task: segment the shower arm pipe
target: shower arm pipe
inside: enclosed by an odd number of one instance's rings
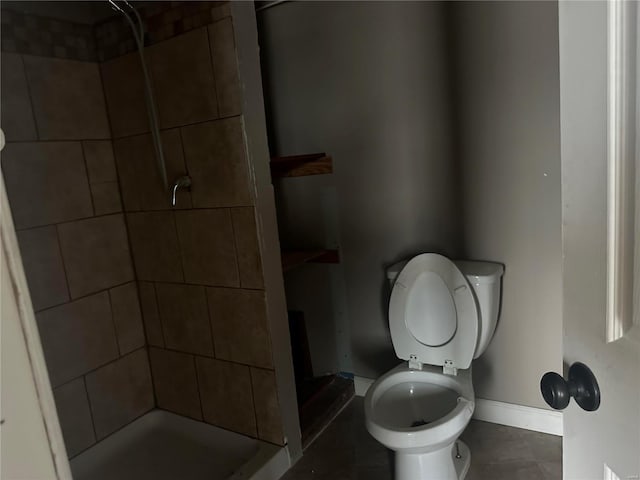
[[[131,27],[141,61],[141,65],[145,84],[145,101],[150,124],[157,164],[163,187],[163,189],[168,189],[169,187],[163,150],[161,141],[157,116],[157,112],[153,95],[150,79],[144,58],[144,32],[142,20],[138,12],[127,0],[122,1],[136,17],[138,25],[138,29],[130,16],[130,15],[113,0],[107,0],[112,7],[123,15]]]

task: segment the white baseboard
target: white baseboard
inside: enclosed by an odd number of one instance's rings
[[[473,418],[479,420],[535,431],[559,436],[563,436],[563,421],[561,412],[526,406],[478,398],[476,404]]]
[[[563,436],[563,421],[561,412],[513,404],[491,400],[476,398],[476,403],[473,418],[478,420],[524,429],[560,436]],[[357,396],[364,396],[374,380],[358,376],[354,376],[354,380],[355,392]]]

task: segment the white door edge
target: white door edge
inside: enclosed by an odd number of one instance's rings
[[[604,480],[620,480],[620,477],[616,474],[611,469],[607,464],[604,464]]]
[[[19,408],[9,413],[13,418],[4,418],[6,409],[2,409],[3,421],[17,421],[27,417],[32,419],[39,413],[30,408],[35,404],[38,408],[44,428],[32,433],[37,436],[29,440],[35,445],[48,445],[47,454],[35,454],[30,451],[24,451],[20,458],[14,458],[16,465],[20,462],[42,465],[52,462],[56,479],[64,480],[72,478],[70,467],[62,434],[35,317],[19,250],[15,229],[8,202],[4,181],[0,174],[0,251],[3,267],[10,279],[10,285],[2,285],[2,301],[15,306],[15,313],[9,318],[2,318],[3,334],[6,329],[4,322],[16,322],[17,327],[11,337],[2,337],[2,346],[10,343],[24,348],[26,359],[13,368],[21,369],[20,378],[34,388],[29,391],[20,390],[26,397]],[[2,441],[19,445],[20,437],[11,433],[7,423],[2,430]],[[0,129],[0,151],[4,146],[4,134]],[[19,394],[9,389],[10,393]]]
[[[637,174],[635,165],[637,157],[636,119],[637,71],[637,6],[635,2],[611,1],[607,3],[608,26],[607,30],[608,52],[607,86],[608,90],[607,131],[607,230],[606,342],[612,342],[621,338],[632,328],[635,316],[637,321],[638,313],[634,311],[634,295],[637,304],[639,292],[636,284],[634,293],[634,280],[639,266],[637,257],[634,268],[634,251],[639,245],[634,230],[634,220],[637,216],[636,207],[637,197]]]

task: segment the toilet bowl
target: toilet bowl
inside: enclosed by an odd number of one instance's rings
[[[387,272],[393,286],[389,309],[389,321],[394,350],[400,359],[407,360],[377,379],[368,390],[364,400],[366,429],[379,442],[395,452],[395,480],[460,480],[464,478],[470,465],[470,453],[468,447],[458,439],[473,415],[475,400],[471,377],[471,361],[484,352],[492,337],[497,323],[502,265],[488,262],[454,262],[438,254],[423,254],[393,266]]]

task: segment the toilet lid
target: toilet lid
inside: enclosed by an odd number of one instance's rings
[[[389,318],[391,335],[396,354],[400,359],[408,360],[413,356],[421,363],[436,365],[448,364],[457,368],[469,368],[475,352],[478,330],[478,312],[471,285],[451,260],[439,254],[421,254],[410,260],[399,274],[393,287],[389,307]]]

